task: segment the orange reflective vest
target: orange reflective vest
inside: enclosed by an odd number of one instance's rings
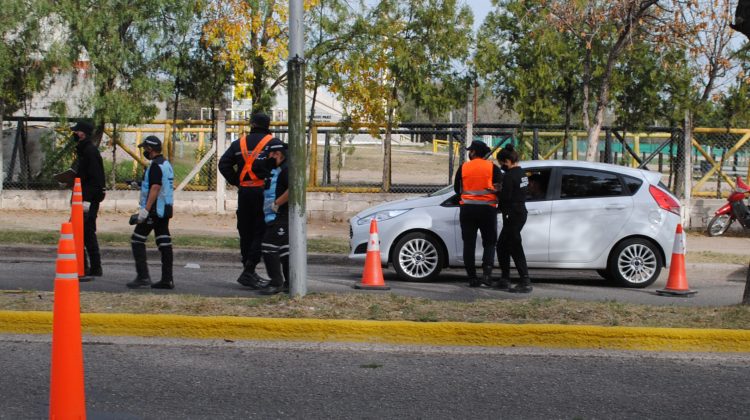
[[[252,171],[252,165],[266,144],[272,139],[272,135],[268,134],[260,140],[260,141],[252,151],[253,152],[248,153],[247,141],[246,140],[246,135],[243,135],[239,140],[242,154],[245,164],[240,174],[239,178],[241,187],[264,187],[264,180],[258,178],[256,174]],[[244,180],[247,175],[250,180]]]
[[[493,183],[493,178],[494,164],[488,160],[477,158],[463,164],[462,169],[462,180],[461,199],[460,204],[470,204],[489,205],[497,208],[497,199]]]

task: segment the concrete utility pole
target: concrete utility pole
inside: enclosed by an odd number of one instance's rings
[[[289,227],[290,245],[289,250],[290,286],[290,293],[292,297],[305,296],[307,289],[307,252],[306,229],[306,153],[305,118],[305,92],[304,77],[305,73],[303,21],[303,0],[289,0],[289,43],[288,72],[288,103],[289,115],[288,120],[290,159],[289,172],[290,178],[289,193]],[[314,138],[310,141],[318,141]]]

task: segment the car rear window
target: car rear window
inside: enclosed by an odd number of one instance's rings
[[[565,199],[576,198],[591,198],[596,197],[619,196],[623,194],[623,186],[618,175],[610,172],[566,168],[562,170],[561,183],[561,198]]]
[[[626,185],[629,195],[634,195],[640,188],[643,183],[641,179],[625,175],[623,175],[623,179]]]

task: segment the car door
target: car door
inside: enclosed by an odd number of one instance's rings
[[[610,248],[612,244],[628,221],[633,211],[633,201],[631,196],[627,194],[618,174],[606,171],[580,168],[570,168],[564,167],[559,169],[558,197],[552,202],[550,227],[549,258],[550,262],[577,263],[593,261]]]
[[[527,263],[542,262],[548,261],[550,227],[552,203],[550,194],[551,176],[552,172],[551,168],[538,167],[534,168],[524,168],[529,184],[527,188],[526,205],[528,213],[526,223],[521,231],[523,247]],[[502,228],[502,218],[499,214],[498,221],[498,234]]]
[[[546,262],[548,258],[549,231],[551,210],[551,202],[548,197],[551,173],[551,168],[533,168],[524,170],[529,181],[529,185],[527,189],[526,206],[528,213],[527,221],[522,230],[522,240],[527,262]],[[480,235],[478,235],[475,251],[475,260],[481,262],[483,249]],[[503,224],[501,215],[498,210],[497,227],[497,235],[501,232]],[[458,241],[462,248],[459,224],[459,232]]]

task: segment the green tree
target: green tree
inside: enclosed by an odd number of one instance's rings
[[[162,19],[170,8],[189,7],[189,3],[178,0],[141,0],[137,1],[119,0],[104,2],[93,0],[58,0],[56,4],[56,11],[64,19],[67,26],[68,40],[72,47],[71,60],[77,60],[82,56],[90,60],[93,89],[93,96],[89,100],[84,112],[92,116],[96,126],[94,137],[96,142],[100,141],[106,121],[113,124],[135,124],[154,117],[158,111],[154,101],[163,99],[169,90],[169,85],[159,78],[162,53],[157,42],[165,34]]]
[[[353,22],[348,50],[333,65],[335,76],[330,89],[340,97],[352,119],[374,128],[385,124],[383,179],[383,187],[387,192],[391,188],[391,134],[402,102],[407,99],[413,101],[417,107],[431,115],[438,114],[465,101],[464,78],[455,70],[457,63],[462,63],[468,56],[472,38],[473,15],[467,6],[459,6],[456,0],[411,0],[407,1],[383,0],[371,7],[361,6],[366,11]]]
[[[564,139],[567,143],[569,128],[575,111],[580,105],[581,63],[582,57],[578,48],[566,34],[549,27],[545,19],[543,5],[539,2],[520,0],[495,0],[493,10],[488,15],[480,29],[477,38],[477,51],[474,59],[479,76],[491,86],[501,108],[515,111],[523,123],[564,123],[566,128]]]
[[[0,128],[2,124],[2,117],[7,114],[11,114],[28,104],[33,94],[42,90],[49,84],[54,69],[63,67],[64,45],[57,39],[54,29],[58,23],[51,13],[51,2],[44,0],[6,0],[0,8]]]

